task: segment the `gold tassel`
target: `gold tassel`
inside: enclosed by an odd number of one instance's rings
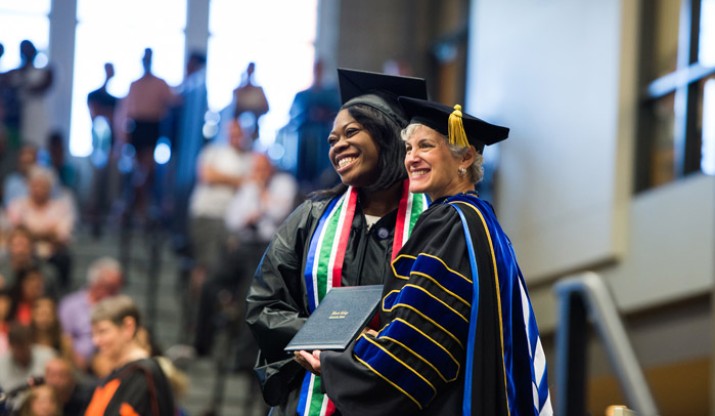
[[[456,145],[460,147],[468,147],[469,143],[467,137],[463,124],[461,106],[458,104],[454,106],[454,111],[450,114],[448,124],[448,140],[451,145]]]

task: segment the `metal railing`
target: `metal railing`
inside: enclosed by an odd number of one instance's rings
[[[627,335],[611,294],[600,276],[595,273],[589,272],[559,281],[554,287],[557,296],[559,324],[556,334],[556,387],[557,391],[555,415],[585,415],[586,381],[587,333],[588,323],[593,325],[604,346],[611,364],[626,398],[629,407],[635,410],[639,416],[658,416],[658,412],[655,403]]]

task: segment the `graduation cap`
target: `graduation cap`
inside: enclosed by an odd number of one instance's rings
[[[446,136],[450,144],[466,148],[471,143],[481,154],[485,145],[491,145],[508,138],[509,128],[492,124],[462,112],[460,104],[451,107],[435,102],[407,97],[400,97],[399,101],[410,119],[410,123],[419,123],[427,126]]]
[[[374,92],[393,94],[395,97],[404,96],[422,99],[427,99],[427,90],[426,81],[420,78],[390,75],[379,73],[349,69],[339,68],[338,73],[341,103],[344,104],[356,97]]]
[[[375,108],[396,120],[401,125],[405,124],[405,117],[398,101],[399,96],[412,97],[422,99],[427,99],[427,90],[426,81],[420,78],[390,75],[379,73],[341,68],[339,68],[338,73],[340,96],[343,108],[356,104],[364,104]]]

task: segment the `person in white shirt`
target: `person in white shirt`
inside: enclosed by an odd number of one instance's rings
[[[237,191],[230,202],[225,213],[225,225],[228,233],[226,251],[221,265],[202,288],[194,347],[199,355],[207,355],[211,349],[215,330],[213,317],[221,307],[219,300],[229,296],[238,310],[244,310],[245,299],[252,277],[261,257],[277,228],[296,206],[298,191],[298,184],[296,179],[288,173],[277,171],[267,156],[261,153],[254,153],[252,159],[252,174]],[[244,321],[240,319],[240,326],[235,344],[238,350],[236,370],[251,371],[258,349]]]
[[[50,347],[32,343],[32,336],[30,328],[16,322],[11,324],[8,333],[8,341],[10,350],[0,356],[0,389],[6,393],[15,389],[20,388],[27,383],[33,377],[39,377],[43,376],[46,363],[57,356],[55,351]],[[18,396],[14,402],[18,404],[22,402],[22,398]]]
[[[226,238],[226,231],[224,221],[226,210],[236,192],[247,179],[252,169],[252,141],[247,137],[238,121],[232,119],[230,123],[228,143],[214,143],[207,146],[201,151],[198,160],[198,180],[190,199],[189,206],[191,246],[195,264],[192,274],[192,284],[198,286],[205,280],[208,271],[215,266],[222,253]]]
[[[226,210],[225,223],[230,235],[236,236],[242,242],[259,244],[261,252],[274,233],[278,225],[282,222],[295,206],[298,186],[295,178],[288,173],[277,171],[266,154],[257,153],[252,157],[253,173],[250,179],[237,191]]]

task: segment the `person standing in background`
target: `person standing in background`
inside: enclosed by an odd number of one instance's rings
[[[90,158],[94,170],[93,174],[92,195],[89,202],[88,215],[93,237],[98,237],[102,234],[103,217],[109,209],[109,204],[112,187],[110,180],[113,165],[115,136],[114,130],[115,122],[115,113],[119,99],[108,92],[107,86],[115,74],[113,63],[104,63],[105,79],[101,86],[88,94],[87,103],[92,124],[92,132],[93,152]]]
[[[7,72],[0,72],[0,184],[4,182],[6,176],[15,169],[18,149],[19,149],[19,106],[17,103],[16,89],[12,86]],[[4,55],[5,51],[3,44],[0,42],[0,59]],[[0,189],[0,200],[3,200],[2,193],[2,189]]]
[[[111,94],[107,88],[109,83],[116,73],[112,63],[108,62],[104,64],[105,79],[102,85],[98,88],[90,92],[87,97],[87,104],[92,122],[92,128],[94,133],[96,130],[96,121],[101,116],[107,124],[108,129],[107,131],[108,135],[101,137],[93,137],[94,140],[103,140],[100,142],[93,141],[93,146],[95,150],[99,148],[105,149],[106,148],[111,149],[114,142],[114,136],[112,131],[114,124],[114,115],[118,102],[118,98]],[[104,140],[108,141],[105,144]]]
[[[244,131],[238,120],[234,119],[229,122],[229,143],[213,143],[204,147],[199,156],[197,164],[198,172],[198,180],[191,195],[189,210],[190,243],[193,262],[190,279],[189,296],[194,299],[198,298],[203,284],[220,262],[224,254],[228,235],[226,229],[225,220],[226,210],[237,191],[250,177],[253,167],[252,140]],[[189,328],[194,324],[189,322]],[[195,306],[192,301],[190,306]]]
[[[295,134],[297,143],[296,168],[296,177],[300,185],[302,194],[307,194],[317,189],[324,189],[335,185],[339,180],[338,176],[333,169],[327,156],[329,148],[326,138],[330,132],[333,120],[340,108],[340,97],[337,87],[333,84],[326,84],[324,77],[324,63],[318,59],[313,66],[313,82],[309,88],[299,92],[295,96],[290,109],[290,121],[288,125],[289,131]]]
[[[9,79],[10,88],[16,88],[20,106],[19,118],[20,126],[20,141],[34,144],[39,147],[43,146],[49,132],[47,95],[54,82],[54,70],[50,67],[39,67],[34,64],[39,52],[30,40],[22,40],[20,46],[21,65],[16,69],[11,71],[6,75]]]
[[[255,83],[254,76],[256,66],[254,62],[250,62],[243,74],[241,84],[233,91],[234,109],[233,117],[238,118],[245,127],[248,135],[255,141],[259,136],[259,119],[269,111],[269,105],[265,94],[263,88]]]
[[[136,164],[132,176],[130,192],[133,192],[129,202],[128,212],[134,211],[140,219],[146,219],[151,201],[154,177],[154,150],[161,134],[161,123],[176,99],[175,95],[165,80],[154,75],[152,71],[152,64],[153,54],[152,49],[146,47],[142,60],[144,74],[130,85],[129,91],[125,99],[126,123],[127,142],[134,147]]]
[[[298,190],[296,181],[290,174],[276,171],[269,158],[264,154],[255,152],[252,158],[252,174],[235,193],[225,211],[225,224],[227,235],[225,246],[217,268],[210,274],[209,280],[202,286],[194,345],[197,353],[202,356],[209,354],[212,349],[216,323],[215,317],[221,307],[220,294],[225,293],[235,300],[237,307],[242,313],[245,309],[245,299],[254,273],[262,255],[278,227],[295,207]],[[250,371],[255,363],[257,348],[255,342],[249,332],[245,320],[241,319],[237,330],[238,370]]]
[[[197,171],[196,167],[198,156],[206,141],[203,129],[206,115],[208,108],[206,78],[206,55],[201,52],[191,52],[186,65],[186,74],[184,82],[177,88],[180,100],[171,110],[172,142],[171,183],[172,190],[171,195],[172,229],[174,248],[183,253],[188,247],[188,213],[189,199],[197,178]]]

